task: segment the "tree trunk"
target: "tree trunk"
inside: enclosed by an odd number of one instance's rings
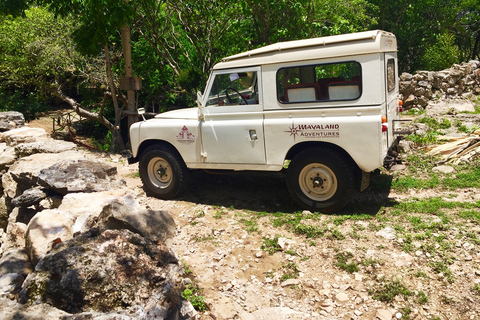
[[[120,125],[122,117],[123,108],[119,107],[117,96],[116,88],[111,70],[110,55],[106,44],[104,47],[105,60],[107,77],[109,83],[113,101],[115,114],[115,122],[114,124],[115,130],[112,130],[112,140],[111,151],[115,150],[114,149],[114,143],[120,151],[124,149],[125,145],[119,129],[120,129]]]
[[[133,73],[131,51],[130,28],[127,24],[121,28],[122,49],[125,63],[125,77],[129,78],[133,77]],[[134,112],[136,111],[135,100],[135,90],[127,90],[127,104],[128,102],[127,110]],[[137,121],[137,117],[133,115],[128,115],[128,128]]]

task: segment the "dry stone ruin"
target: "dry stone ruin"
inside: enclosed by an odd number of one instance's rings
[[[402,96],[403,103],[403,107],[407,110],[412,108],[425,109],[430,101],[442,98],[467,98],[473,94],[480,95],[480,61],[473,60],[467,63],[455,64],[451,68],[440,71],[417,71],[414,75],[407,73],[402,73],[400,77],[400,92]]]

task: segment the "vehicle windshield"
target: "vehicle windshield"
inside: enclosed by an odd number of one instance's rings
[[[207,106],[218,105],[216,106],[232,105],[258,104],[257,73],[256,71],[251,71],[249,72],[244,72],[220,74],[216,75],[211,89],[208,96]]]

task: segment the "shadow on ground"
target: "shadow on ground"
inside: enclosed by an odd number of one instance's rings
[[[193,202],[207,205],[229,207],[239,210],[248,210],[271,213],[279,212],[288,213],[294,213],[302,210],[291,198],[286,185],[286,177],[284,173],[256,172],[221,173],[211,174],[201,171],[191,173],[189,184],[186,191],[178,200]],[[370,187],[362,193],[356,192],[349,196],[347,206],[336,214],[343,215],[350,215],[361,214],[376,215],[383,206],[392,206],[395,202],[388,198],[392,180],[392,176],[381,174],[372,177]]]

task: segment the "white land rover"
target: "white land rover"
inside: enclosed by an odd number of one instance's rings
[[[189,108],[162,113],[149,120],[136,123],[130,127],[132,155],[130,163],[139,162],[140,175],[147,193],[162,199],[170,199],[179,194],[185,186],[189,169],[279,171],[287,167],[287,183],[290,194],[301,207],[309,210],[329,213],[342,207],[350,190],[354,187],[363,190],[369,183],[369,173],[383,165],[395,143],[393,123],[399,118],[397,44],[394,34],[378,30],[358,33],[279,43],[227,57],[213,67],[204,94],[198,93],[198,108]]]

